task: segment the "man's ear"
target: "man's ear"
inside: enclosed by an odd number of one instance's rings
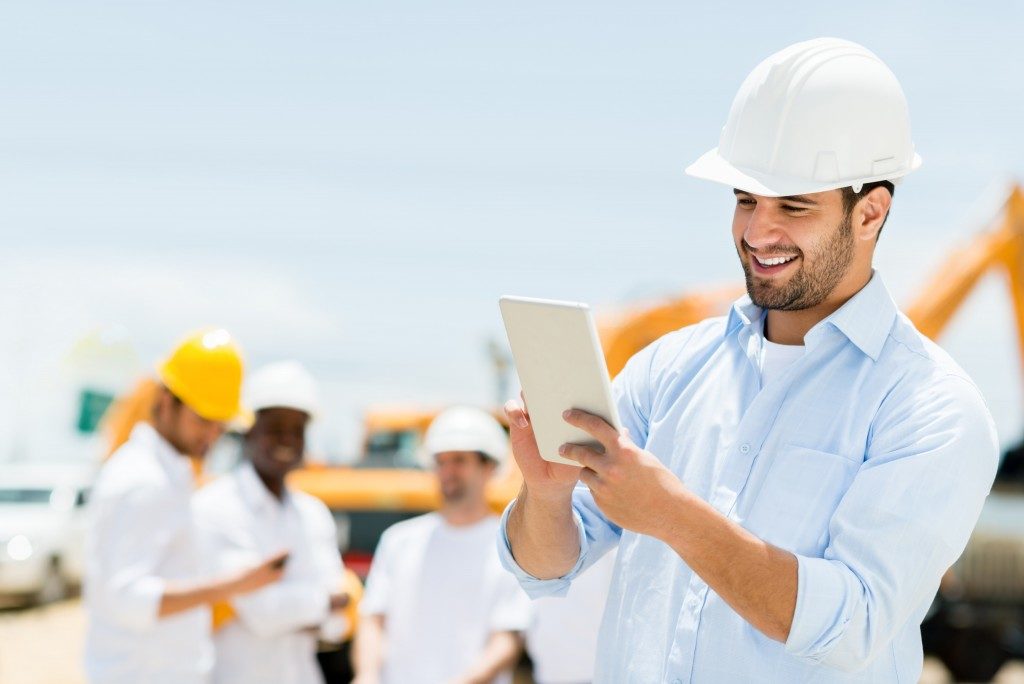
[[[875,187],[857,202],[853,210],[852,225],[855,234],[858,239],[866,241],[875,241],[884,223],[892,204],[892,196],[885,187]]]

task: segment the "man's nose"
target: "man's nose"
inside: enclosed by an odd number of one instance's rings
[[[756,250],[777,244],[782,241],[782,232],[776,215],[760,204],[750,213],[747,224],[744,230],[743,237],[748,246]]]

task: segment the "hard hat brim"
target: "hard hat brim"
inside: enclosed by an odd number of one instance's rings
[[[685,172],[690,176],[718,183],[753,194],[768,197],[778,197],[816,193],[847,187],[857,183],[866,183],[884,180],[896,181],[922,165],[921,157],[915,154],[910,167],[902,171],[874,177],[842,180],[828,183],[815,182],[804,179],[781,178],[767,174],[761,174],[734,166],[723,158],[716,147],[706,153],[686,168]]]
[[[308,419],[307,426],[315,420],[317,415],[312,408],[286,402],[272,403],[264,405],[248,406],[243,404],[239,411],[228,423],[228,429],[243,434],[252,429],[256,422],[257,415],[260,411],[277,408],[294,410],[307,415]]]

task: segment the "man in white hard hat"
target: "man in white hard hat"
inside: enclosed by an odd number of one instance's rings
[[[317,389],[313,378],[298,362],[288,361],[267,365],[250,375],[243,394],[245,407],[253,412],[253,423],[244,436],[244,460],[234,470],[201,489],[194,498],[196,518],[207,539],[208,549],[218,565],[225,570],[243,566],[274,548],[288,551],[282,582],[234,599],[214,634],[216,653],[213,682],[228,684],[233,682],[295,684],[324,681],[316,658],[318,638],[339,642],[347,624],[339,612],[348,602],[342,591],[343,571],[333,517],[322,501],[287,486],[284,477],[303,462],[306,427],[318,410]]]
[[[91,496],[84,593],[88,625],[85,649],[85,670],[91,683],[196,684],[206,682],[213,662],[209,608],[213,603],[250,592],[280,579],[281,554],[274,548],[227,573],[211,574],[202,550],[200,537],[189,505],[194,488],[194,474],[189,456],[203,458],[223,432],[223,425],[238,413],[242,368],[241,352],[226,330],[203,330],[186,338],[158,368],[160,384],[150,422],[136,425],[126,443],[113,453],[103,468]]]
[[[732,233],[748,289],[729,314],[666,335],[635,356],[614,382],[622,433],[591,414],[569,410],[564,418],[599,440],[604,451],[566,444],[562,454],[581,463],[582,469],[541,461],[525,408],[514,402],[508,406],[514,452],[526,484],[509,511],[500,545],[505,563],[533,596],[558,593],[609,548],[618,545],[617,569],[602,627],[596,680],[603,682],[916,682],[923,666],[919,626],[943,574],[965,546],[992,481],[999,452],[994,428],[980,392],[958,365],[900,314],[871,263],[876,243],[891,206],[894,184],[921,164],[911,142],[907,105],[897,79],[879,58],[859,45],[831,38],[794,44],[762,62],[742,84],[717,147],[688,168],[689,174],[726,185],[736,196]]]
[[[360,607],[361,619],[355,646],[356,683],[364,684],[511,683],[511,671],[521,652],[521,633],[529,622],[529,601],[511,576],[501,568],[494,542],[499,520],[489,509],[485,497],[486,484],[507,456],[508,442],[502,426],[488,413],[472,407],[454,407],[440,414],[427,430],[424,447],[425,465],[435,470],[442,500],[441,510],[393,525],[383,534],[375,554]]]

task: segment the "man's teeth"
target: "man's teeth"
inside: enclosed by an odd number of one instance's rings
[[[779,257],[764,259],[755,256],[759,264],[763,266],[774,266],[786,263],[796,258],[794,254],[793,256]]]

